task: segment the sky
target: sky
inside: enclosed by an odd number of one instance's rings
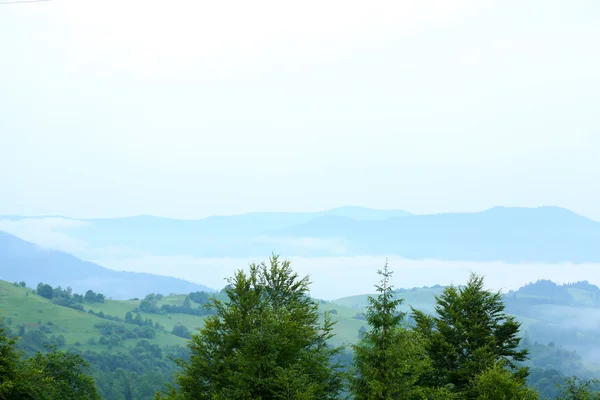
[[[597,113],[600,108],[600,1],[590,0],[471,1],[467,0],[363,1],[235,1],[201,2],[194,0],[55,0],[28,4],[0,4],[0,214],[59,215],[83,218],[148,214],[180,218],[259,211],[312,211],[347,205],[409,210],[418,213],[482,210],[494,206],[562,206],[600,221],[600,120]]]

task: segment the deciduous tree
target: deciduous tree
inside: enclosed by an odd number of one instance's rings
[[[230,281],[226,290],[228,301],[213,299],[207,304],[216,314],[207,318],[204,326],[198,333],[193,335],[190,343],[191,357],[189,362],[179,361],[182,371],[177,380],[179,391],[171,390],[168,397],[184,399],[333,399],[337,398],[343,385],[342,372],[329,360],[338,350],[330,347],[327,342],[332,336],[332,322],[328,314],[320,321],[317,303],[308,296],[309,282],[308,277],[302,278],[293,272],[289,261],[280,261],[277,256],[272,256],[269,264],[251,265],[248,273],[239,270]]]

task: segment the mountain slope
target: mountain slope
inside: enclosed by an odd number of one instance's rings
[[[600,262],[600,223],[596,222],[564,209],[553,207],[527,208],[511,208],[498,207],[477,213],[454,213],[431,215],[418,215],[375,221],[359,221],[341,217],[325,217],[289,228],[267,232],[270,236],[281,237],[337,238],[344,241],[353,254],[395,254],[414,259],[432,258],[444,260],[476,261],[535,262]]]
[[[31,289],[27,288],[16,287],[5,281],[0,280],[0,317],[6,321],[10,321],[9,326],[16,327],[22,325],[30,329],[38,329],[44,324],[53,334],[61,334],[65,337],[67,345],[72,345],[76,342],[81,342],[81,350],[96,349],[86,343],[91,339],[97,340],[102,330],[94,325],[106,321],[85,311],[81,311],[54,304],[49,300],[32,293]],[[157,330],[153,342],[163,345],[185,345],[185,340],[176,336]],[[131,326],[124,323],[110,321],[116,325],[131,328]],[[130,345],[134,344],[140,339],[134,339],[126,343]],[[99,303],[86,308],[99,308]],[[124,314],[115,316],[123,318]],[[113,303],[107,299],[108,304]],[[113,301],[117,303],[129,303]]]
[[[31,286],[36,286],[40,281],[55,286],[71,287],[75,292],[84,292],[89,289],[102,293],[109,297],[121,299],[144,296],[149,293],[186,293],[202,290],[206,291],[212,289],[183,280],[170,277],[141,273],[114,271],[93,263],[84,261],[66,253],[46,249],[20,239],[12,235],[0,231],[0,278],[9,281],[24,281]]]

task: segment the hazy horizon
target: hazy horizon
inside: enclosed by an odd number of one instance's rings
[[[316,213],[334,210],[349,209],[363,209],[381,211],[405,211],[415,216],[433,215],[457,213],[464,214],[484,212],[496,208],[536,209],[537,208],[561,208],[575,213],[598,222],[600,221],[589,216],[568,208],[545,204],[536,206],[521,206],[517,205],[513,206],[497,205],[480,209],[458,211],[446,210],[428,213],[416,213],[401,207],[381,208],[353,205],[348,205],[336,206],[329,208],[321,208],[303,211],[291,210],[272,211],[258,210],[228,214],[210,214],[202,217],[194,218],[181,218],[152,214],[133,214],[129,215],[97,217],[93,216],[83,217],[77,217],[70,215],[57,215],[45,214],[35,215],[13,214],[0,214],[0,219],[13,217],[17,218],[32,219],[60,219],[83,220],[99,220],[137,218],[146,217],[187,221],[199,220],[214,217],[233,217],[254,214],[275,214],[282,213],[303,214]]]
[[[540,279],[548,279],[558,284],[570,283],[585,280],[600,287],[600,263],[593,263],[578,265],[567,263],[562,264],[482,262],[467,262],[432,260],[408,260],[398,256],[340,257],[287,257],[282,253],[281,258],[290,260],[295,271],[300,275],[310,275],[312,283],[310,292],[312,296],[325,300],[334,300],[338,298],[356,295],[374,293],[374,285],[380,280],[376,270],[381,269],[387,258],[390,268],[394,273],[392,282],[396,288],[408,288],[439,285],[444,286],[465,284],[471,272],[483,275],[488,288],[497,291],[508,292]],[[137,272],[143,272],[176,277],[219,290],[227,284],[226,279],[232,276],[236,270],[247,270],[250,263],[268,262],[268,256],[242,259],[226,258],[161,257],[150,256],[127,260],[95,260],[110,269]]]

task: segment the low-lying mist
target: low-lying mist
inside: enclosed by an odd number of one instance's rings
[[[528,283],[547,278],[557,283],[565,283],[586,280],[593,284],[600,285],[600,264],[512,264],[497,262],[457,262],[433,260],[407,260],[399,256],[381,256],[325,257],[312,258],[289,257],[295,270],[302,275],[310,275],[313,283],[311,294],[319,299],[332,300],[342,297],[373,292],[373,286],[378,278],[375,272],[388,260],[390,266],[394,271],[394,285],[398,288],[406,288],[438,285],[463,284],[471,272],[484,275],[486,284],[490,289],[504,291],[515,290]],[[246,269],[250,263],[266,261],[270,255],[261,258],[196,258],[189,256],[163,257],[159,256],[148,256],[121,258],[105,258],[94,261],[108,268],[127,271],[152,273],[177,277],[218,289],[226,285],[225,279],[231,276],[237,269]]]

